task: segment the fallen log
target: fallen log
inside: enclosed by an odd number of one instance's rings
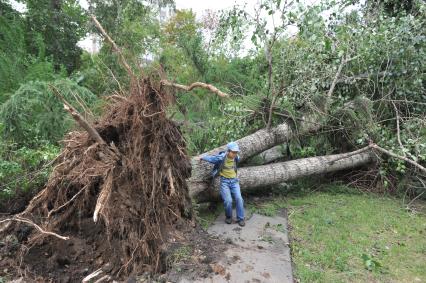
[[[291,127],[287,124],[283,123],[274,128],[269,131],[266,129],[259,130],[252,134],[242,138],[236,141],[241,149],[240,156],[241,163],[248,158],[264,151],[276,145],[284,142],[291,138],[293,134]],[[188,181],[201,181],[205,180],[209,177],[212,166],[210,163],[198,163],[200,156],[217,154],[218,152],[226,150],[226,145],[225,145],[202,154],[193,158],[192,159],[192,176]]]
[[[285,151],[288,145],[277,145],[259,154],[258,156],[260,159],[260,164],[265,165],[279,160],[285,157],[284,151]]]
[[[295,132],[292,128],[289,123],[284,123],[272,128],[268,128],[259,130],[252,134],[242,138],[236,141],[241,149],[240,155],[240,162],[242,162],[248,158],[260,153],[272,147],[285,142],[292,138],[295,134]],[[348,59],[342,58],[341,64],[339,66],[329,89],[325,97],[326,101],[324,109],[321,113],[311,113],[299,119],[299,124],[297,128],[297,135],[301,136],[310,133],[316,132],[320,130],[322,126],[321,119],[328,111],[329,104],[337,82],[341,74],[344,65],[352,59]],[[210,155],[215,154],[226,149],[226,145],[214,149],[192,158],[192,177],[186,180],[190,183],[199,182],[208,179],[213,165],[198,162],[203,155]]]
[[[240,181],[240,185],[243,192],[255,189],[264,189],[272,185],[308,176],[333,172],[341,170],[355,168],[373,162],[376,158],[375,154],[371,151],[365,151],[355,154],[348,153],[313,157],[266,165],[240,168],[238,171],[238,177]],[[196,200],[200,202],[211,200],[220,198],[218,192],[219,182],[219,178],[216,178],[213,184],[203,181],[195,182],[197,181],[189,182],[190,195]]]

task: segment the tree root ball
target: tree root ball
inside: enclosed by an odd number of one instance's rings
[[[94,123],[94,127],[105,142],[104,144],[97,142],[85,131],[73,131],[64,138],[64,146],[44,190],[34,197],[24,212],[18,216],[30,220],[45,230],[71,237],[66,241],[58,239],[34,229],[22,236],[22,223],[15,223],[8,228],[8,233],[20,233],[21,257],[32,273],[49,272],[48,266],[39,266],[40,259],[47,257],[52,266],[66,268],[73,264],[85,265],[91,269],[109,265],[110,274],[125,275],[164,271],[165,265],[162,259],[162,254],[167,247],[168,241],[179,234],[178,230],[189,225],[192,220],[192,208],[185,179],[191,176],[191,165],[187,155],[185,141],[177,125],[166,117],[166,108],[170,100],[160,86],[156,87],[150,80],[145,79],[133,84],[129,95],[118,100],[109,106],[104,116]]]

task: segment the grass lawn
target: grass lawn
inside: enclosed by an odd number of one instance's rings
[[[295,266],[295,276],[299,282],[426,282],[426,202],[416,202],[416,209],[406,210],[402,204],[402,200],[389,197],[358,193],[353,189],[342,186],[332,186],[327,187],[325,191],[275,198],[271,200],[248,205],[249,209],[267,215],[273,215],[281,208],[288,208],[292,256]]]

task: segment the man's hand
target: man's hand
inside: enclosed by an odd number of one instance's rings
[[[199,163],[203,162],[202,161],[201,157],[200,156],[196,156],[195,158],[194,156],[194,160]]]

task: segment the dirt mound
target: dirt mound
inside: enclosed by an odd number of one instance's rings
[[[120,98],[108,108],[105,115],[93,126],[105,143],[96,142],[87,131],[70,132],[64,139],[64,146],[51,175],[45,189],[34,197],[24,212],[18,217],[30,220],[45,230],[71,237],[66,241],[41,233],[37,230],[16,222],[3,229],[3,235],[10,234],[15,235],[20,245],[19,250],[8,249],[11,254],[19,254],[15,263],[37,276],[57,277],[57,272],[77,266],[92,270],[107,265],[110,274],[125,275],[164,271],[166,265],[163,254],[169,241],[177,230],[188,226],[192,218],[192,208],[185,179],[191,175],[191,167],[186,151],[185,142],[179,129],[171,120],[167,119],[165,110],[169,101],[168,97],[163,91],[148,80],[142,80],[135,84],[129,96]]]

